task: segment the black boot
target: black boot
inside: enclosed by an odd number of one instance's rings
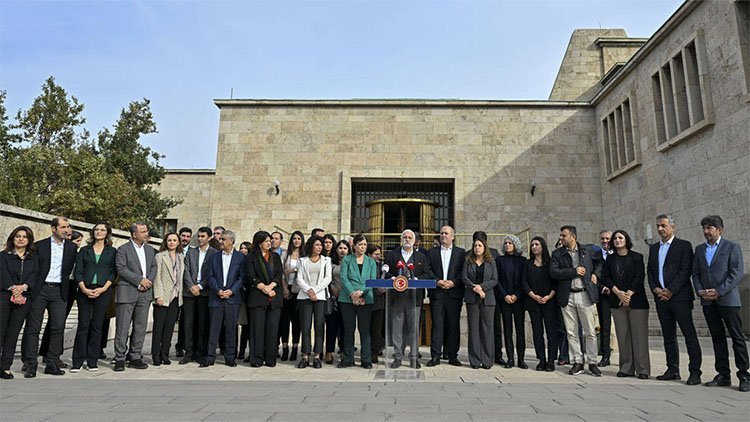
[[[280,359],[282,361],[287,361],[289,358],[289,348],[287,347],[283,347],[282,352]],[[296,355],[296,351],[295,354]],[[296,356],[294,357],[296,358]]]
[[[601,360],[598,362],[598,366],[601,367],[605,367],[610,365],[610,353],[604,353]]]
[[[296,361],[298,352],[298,348],[297,346],[293,346],[291,350],[291,354],[289,356],[289,360],[294,361]]]

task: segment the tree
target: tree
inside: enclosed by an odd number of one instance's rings
[[[108,221],[115,227],[126,229],[134,220],[145,221],[155,228],[155,220],[164,217],[170,208],[181,202],[172,198],[164,198],[150,187],[163,179],[165,171],[158,163],[159,154],[140,144],[140,137],[157,131],[147,99],[131,103],[114,126],[114,132],[104,129],[99,134],[99,148],[89,141],[89,132],[84,128],[83,105],[71,96],[50,77],[42,87],[42,94],[36,98],[28,110],[17,112],[15,125],[8,125],[4,107],[5,91],[0,92],[0,188],[0,202],[89,222]]]

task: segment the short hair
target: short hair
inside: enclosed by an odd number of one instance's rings
[[[203,233],[210,237],[213,235],[212,229],[209,227],[207,226],[203,226],[198,229],[198,234]]]
[[[487,240],[488,238],[486,232],[482,231],[475,231],[472,236],[472,248],[473,246],[473,242],[479,239],[480,240],[482,240],[486,247]]]
[[[709,215],[703,218],[702,218],[700,223],[702,227],[710,226],[713,227],[721,229],[724,227],[723,223],[723,219],[718,215]]]
[[[181,234],[186,232],[191,234],[193,233],[191,228],[187,227],[184,227],[180,228],[178,233],[181,235]]]
[[[612,237],[612,244],[614,243],[614,239],[615,235],[620,234],[622,234],[625,239],[625,246],[627,250],[631,250],[633,246],[633,244],[631,238],[627,232],[623,230],[619,229],[613,232]],[[614,249],[614,246],[612,246],[612,249]]]
[[[611,233],[609,234],[613,233],[609,230],[606,229],[602,230],[599,232],[599,236],[600,235],[604,233]]]
[[[183,252],[183,248],[179,238],[179,235],[175,232],[168,232],[168,233],[164,235],[162,242],[160,246],[159,251],[162,252],[167,250],[167,241],[168,237],[173,235],[177,237],[178,243],[176,250],[177,253],[181,253]]]
[[[675,222],[673,216],[669,214],[660,214],[656,216],[656,221],[664,219],[667,219],[669,224],[671,225],[675,225]]]
[[[280,238],[280,240],[283,240],[284,238],[283,233],[282,233],[279,231],[275,231],[271,233],[271,237],[273,237],[274,234],[278,234]]]
[[[221,230],[222,232],[226,230],[223,226],[217,226],[219,225],[215,226],[213,230]]]
[[[73,241],[83,237],[83,235],[80,231],[74,230],[71,232],[71,236],[70,240]]]
[[[222,236],[225,236],[231,239],[232,243],[232,244],[236,243],[236,236],[234,232],[230,230],[224,230],[222,234]]]
[[[354,236],[352,241],[353,245],[351,246],[355,246],[362,241],[366,241],[366,238],[363,233],[359,233]]]
[[[50,225],[55,228],[59,227],[60,223],[63,222],[69,222],[69,220],[68,218],[63,216],[58,216],[60,217],[54,217],[51,221]]]
[[[560,230],[561,232],[565,230],[569,231],[571,235],[572,235],[577,238],[577,230],[575,226],[571,225],[565,225],[560,228]]]
[[[129,229],[131,236],[137,232],[139,226],[146,226],[148,229],[148,225],[144,222],[140,221],[136,222],[134,222],[130,227]]]
[[[370,244],[368,244],[366,251],[366,253],[368,256],[378,250],[382,250],[381,246],[378,245],[374,243]]]
[[[504,244],[506,240],[510,240],[513,243],[514,247],[514,255],[522,255],[523,251],[522,249],[522,245],[520,240],[517,236],[513,235],[508,235],[503,238],[503,242]],[[501,248],[501,255],[505,255],[505,247]]]
[[[316,233],[319,232],[324,232],[325,234],[325,229],[324,229],[317,227],[311,230],[311,236],[316,236]]]
[[[417,241],[421,241],[422,237],[421,232],[419,231],[414,231],[415,240]]]
[[[26,248],[26,255],[35,252],[34,236],[33,232],[31,228],[27,226],[18,226],[12,231],[7,239],[5,247],[4,252],[12,252],[15,248],[14,239],[18,232],[23,231],[25,232],[28,240],[28,244]]]
[[[416,241],[416,234],[413,230],[409,229],[404,229],[406,230],[402,231],[401,236],[399,237],[401,237],[408,232],[410,232],[414,237]]]
[[[304,246],[306,256],[310,256],[315,243],[315,242],[319,242],[321,243],[321,247],[323,247],[324,241],[323,243],[323,238],[319,236],[311,236],[307,241]],[[323,251],[321,251],[321,256],[323,253]]]
[[[104,240],[105,246],[113,246],[112,235],[112,227],[110,223],[106,222],[98,222],[91,227],[90,233],[90,237],[87,242],[87,244],[95,244],[95,238],[94,233],[97,226],[102,225],[105,227],[107,234]]]

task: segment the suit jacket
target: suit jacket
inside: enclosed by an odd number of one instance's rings
[[[198,277],[200,254],[200,250],[197,248],[189,248],[185,255],[185,267],[183,275],[183,296],[192,297],[190,290],[191,287],[198,284]],[[210,246],[208,246],[206,252],[203,265],[201,268],[201,281],[200,285],[201,289],[201,296],[208,296],[207,267],[206,262],[210,256],[218,252],[218,251]]]
[[[556,296],[561,307],[567,306],[569,299],[572,280],[577,277],[577,273],[567,249],[564,246],[553,251],[550,262],[550,274],[552,278],[558,281],[558,288]],[[586,269],[586,273],[582,278],[584,290],[587,292],[592,303],[597,303],[599,296],[599,287],[591,282],[591,274],[596,274],[598,280],[601,280],[601,260],[595,258],[595,252],[591,246],[578,243],[577,246],[578,250],[579,264]]]
[[[669,301],[693,301],[695,297],[690,277],[691,277],[693,261],[693,249],[690,242],[674,237],[666,256],[663,269],[663,275],[665,288],[669,289],[673,295]],[[653,292],[657,287],[661,288],[659,281],[659,257],[660,241],[650,246],[647,269],[647,274],[650,290]],[[660,300],[655,296],[656,301]]]
[[[63,301],[67,301],[71,290],[70,285],[70,276],[76,261],[77,247],[72,241],[66,240],[63,245],[63,253],[61,271],[61,292]],[[51,252],[51,245],[52,239],[49,237],[35,243],[39,260],[39,281],[32,296],[33,298],[38,293],[50,270]]]
[[[184,271],[184,257],[182,253],[176,254],[176,273],[173,273],[173,265],[168,251],[163,251],[156,254],[155,258],[157,266],[156,276],[153,282],[153,289],[154,303],[156,303],[156,299],[160,298],[164,299],[164,306],[167,307],[170,305],[170,300],[175,282],[177,282],[178,291],[177,296],[178,302],[178,306],[182,306],[182,293],[183,286],[182,279],[182,275]]]
[[[39,256],[35,253],[27,253],[24,261],[13,252],[0,252],[0,291],[4,295],[8,295],[2,300],[9,300],[10,294],[8,289],[13,286],[26,284],[29,288],[22,294],[30,299],[39,282]]]
[[[113,285],[117,279],[117,274],[115,262],[116,258],[116,249],[111,246],[105,246],[97,263],[93,245],[87,245],[80,249],[77,255],[75,267],[75,280],[76,284],[82,282],[88,287],[93,287],[92,283],[95,274],[97,278],[97,287],[103,287],[109,280]]]
[[[459,247],[453,246],[447,272],[447,279],[454,281],[454,287],[448,289],[444,289],[437,287],[433,289],[428,289],[428,295],[431,301],[443,299],[446,296],[452,299],[459,300],[463,300],[465,287],[462,281],[462,271],[465,261],[465,250]],[[431,248],[428,253],[429,263],[436,279],[443,279],[444,272],[441,254],[441,246]]]
[[[209,289],[209,308],[219,307],[223,299],[218,297],[218,291],[229,289],[234,294],[225,300],[230,304],[242,304],[242,299],[241,292],[244,280],[244,260],[245,256],[237,250],[233,250],[227,274],[226,287],[224,287],[223,264],[223,252],[213,254],[209,257],[207,257],[204,266],[208,266],[207,274]]]
[[[410,257],[408,262],[403,263],[407,266],[409,262],[414,264],[414,269],[411,273],[412,278],[425,279],[435,279],[433,274],[427,256],[419,252],[414,252]],[[386,275],[387,278],[394,277],[400,274],[397,266],[399,261],[403,261],[402,252],[402,248],[399,247],[391,251],[386,259],[386,263],[389,267],[389,271]],[[424,289],[417,289],[417,303],[421,305],[424,299]],[[394,290],[389,293],[390,297],[395,298],[407,295],[408,291],[398,292]],[[408,277],[408,270],[404,267],[402,273]]]
[[[283,301],[283,293],[281,281],[283,276],[282,264],[279,255],[273,252],[270,253],[270,261],[266,262],[259,251],[252,251],[245,259],[244,285],[247,291],[247,306],[265,308],[269,306],[274,309],[282,307]],[[269,284],[272,282],[276,283],[275,290],[276,294],[272,299],[256,288],[257,284]]]
[[[119,276],[116,288],[116,294],[115,303],[135,303],[141,295],[145,295],[146,299],[150,301],[153,299],[153,289],[149,289],[143,292],[138,291],[138,286],[143,278],[143,271],[134,246],[132,240],[118,247],[116,255],[116,268]],[[156,250],[148,244],[143,244],[146,260],[146,278],[151,281],[155,280],[157,267],[155,258]]]
[[[313,280],[309,278],[309,271],[308,267],[312,264],[309,257],[302,257],[299,262],[297,274],[297,284],[300,290],[297,296],[297,300],[309,300],[309,296],[307,295],[307,291],[312,288],[314,291],[318,300],[325,300],[328,296],[328,287],[332,280],[332,273],[331,258],[322,255],[319,262],[321,266],[317,279]]]
[[[484,276],[482,280],[476,280],[477,265],[473,260],[464,263],[461,276],[462,282],[466,288],[464,299],[467,304],[473,304],[481,300],[477,294],[472,290],[477,283],[481,285],[482,289],[485,293],[484,306],[496,306],[496,298],[494,293],[494,289],[498,282],[497,272],[497,268],[493,261],[484,263]]]
[[[372,288],[367,288],[365,285],[367,279],[378,279],[378,271],[377,264],[374,259],[366,255],[364,256],[362,273],[360,273],[355,254],[351,254],[344,257],[341,264],[340,280],[341,280],[342,289],[339,295],[339,302],[346,303],[352,303],[351,297],[351,293],[358,290],[362,290],[364,294],[365,304],[372,304],[374,300]]]
[[[715,288],[719,295],[718,304],[722,306],[738,307],[742,306],[738,286],[744,275],[744,266],[741,248],[737,243],[721,238],[717,249],[709,266],[705,258],[706,242],[696,246],[693,262],[693,285],[697,291]],[[710,305],[712,301],[706,301],[701,297],[702,306]]]

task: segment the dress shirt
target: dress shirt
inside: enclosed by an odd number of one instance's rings
[[[443,270],[443,280],[447,280],[448,276],[449,264],[451,259],[452,253],[452,246],[448,248],[441,246],[441,258]]]
[[[199,257],[198,268],[197,281],[198,285],[201,290],[203,288],[201,284],[202,278],[202,268],[207,252],[208,248],[207,246],[205,250],[203,250],[199,249]]]
[[[136,242],[131,240],[137,254],[142,271],[142,277],[147,279],[147,269],[145,249],[145,242],[139,246]]]
[[[233,253],[233,251],[228,252],[222,251],[222,260],[223,282],[223,287],[227,287],[227,279],[230,266]]]
[[[572,260],[572,265],[575,270],[580,264],[579,256],[577,247],[574,249],[567,249],[567,251],[570,256]],[[571,284],[571,288],[578,289],[583,288],[583,282],[582,277],[576,274],[576,277],[572,279]]]
[[[52,283],[61,283],[62,262],[63,258],[64,246],[64,240],[58,244],[53,237],[51,239],[50,237],[51,251],[50,270],[46,277],[45,282]]]
[[[414,252],[414,251],[413,247],[409,252],[405,251],[402,247],[401,251],[402,257],[404,261],[405,267],[408,262],[408,261],[412,256]]]
[[[721,240],[721,237],[718,238],[714,245],[712,245],[707,242],[706,241],[706,246],[705,257],[708,264],[710,266],[712,262],[713,257],[718,247]]]
[[[659,282],[662,288],[665,288],[665,285],[663,275],[663,269],[668,251],[670,248],[671,244],[674,239],[674,235],[670,239],[665,242],[660,240],[660,244],[658,258],[658,276]]]

